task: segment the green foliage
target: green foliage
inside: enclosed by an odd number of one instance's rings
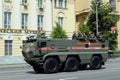
[[[104,4],[100,2],[97,2],[98,4],[98,21],[99,27],[98,25],[100,31],[101,30],[107,30],[107,31],[111,29],[111,26],[115,26],[117,21],[119,20],[119,17],[113,14],[109,14],[113,11],[112,10],[109,4],[108,3]],[[90,28],[91,30],[95,31],[96,27],[96,5],[94,4],[96,4],[96,0],[92,1],[92,7],[91,5],[92,9],[90,12],[89,17],[87,24]]]
[[[108,3],[105,4],[100,2],[101,1],[95,0],[94,0],[90,3],[92,3],[91,9],[92,8],[90,12],[88,17],[87,26],[89,26],[90,30],[95,33],[96,33],[96,2],[98,4],[98,8],[97,6],[98,12],[98,29],[100,32],[104,32],[103,36],[104,36],[105,39],[109,41],[110,44],[109,45],[110,49],[115,49],[117,46],[117,41],[116,43],[117,39],[116,41],[117,37],[117,31],[114,33],[109,32],[111,31],[111,27],[114,26],[116,26],[116,24],[119,19],[120,18],[116,15],[112,14],[111,15],[112,9]]]
[[[79,24],[78,30],[82,32],[83,33],[89,33],[90,30],[89,27],[85,26],[87,25],[82,24],[80,26]]]
[[[115,50],[117,46],[117,36],[115,35],[119,35],[117,33],[117,31],[112,32],[108,31],[106,31],[106,33],[105,31],[103,35],[102,33],[103,38],[109,41],[109,47],[111,50]]]
[[[53,27],[53,31],[51,33],[51,37],[54,38],[67,38],[66,32],[63,30],[59,23],[56,22],[56,27]]]

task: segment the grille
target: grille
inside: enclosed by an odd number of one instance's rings
[[[25,58],[29,58],[32,57],[32,51],[25,53],[27,52],[22,51],[22,53]]]

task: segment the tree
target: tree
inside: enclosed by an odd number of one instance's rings
[[[119,19],[120,18],[116,15],[110,13],[113,11],[109,4],[107,3],[101,3],[101,2],[97,0],[94,0],[90,3],[92,3],[91,8],[91,10],[88,17],[87,26],[89,26],[90,30],[94,32],[95,34],[96,32],[96,17],[95,19],[96,15],[96,4],[99,4],[97,5],[98,13],[98,28],[99,32],[103,32],[104,33],[103,36],[105,39],[109,41],[109,45],[110,49],[114,49],[113,50],[117,47],[116,37],[117,39],[117,31],[114,32],[116,33],[111,33],[111,28],[112,26],[116,26],[116,24]]]
[[[88,25],[82,24],[80,26],[79,24],[78,30],[82,32],[83,33],[87,33],[87,35],[90,31],[89,27],[86,26]]]
[[[53,26],[53,31],[51,33],[51,37],[54,38],[67,38],[66,32],[63,30],[59,23],[56,22],[56,26],[54,28]]]

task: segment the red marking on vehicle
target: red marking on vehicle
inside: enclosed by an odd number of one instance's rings
[[[72,48],[71,47],[67,47],[67,50],[71,50]]]
[[[107,46],[106,48],[96,47],[91,47],[87,48],[83,47],[70,47],[72,48],[68,47],[67,50],[108,50]]]
[[[83,50],[85,48],[83,47],[72,47],[72,50]]]
[[[70,50],[108,50],[108,48],[107,47],[103,48],[99,47],[91,47],[87,48],[83,47],[67,47],[68,52]],[[44,48],[39,48],[37,49],[43,51],[50,50],[59,50],[56,48],[51,48],[48,47]]]
[[[43,51],[48,50],[57,50],[57,48],[52,48],[47,47],[43,48],[39,48],[37,49]]]

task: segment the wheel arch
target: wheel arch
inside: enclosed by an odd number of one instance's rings
[[[101,61],[103,59],[101,54],[93,54],[92,57],[96,56],[100,57]]]
[[[66,60],[70,57],[75,57],[80,63],[81,61],[81,60],[79,56],[80,55],[68,55],[66,59]]]
[[[46,56],[44,60],[44,62],[49,58],[56,58],[54,59],[58,60],[59,63],[61,63],[61,62],[58,56],[56,55],[48,55],[50,56]]]

